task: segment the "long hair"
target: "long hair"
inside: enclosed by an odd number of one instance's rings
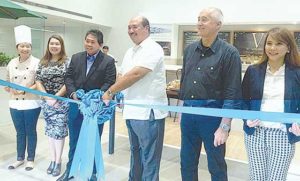
[[[56,62],[60,65],[62,65],[67,60],[67,56],[65,50],[64,42],[61,36],[59,35],[53,35],[48,39],[47,48],[45,54],[41,60],[40,64],[41,63],[43,65],[48,66],[49,61],[52,59],[52,55],[49,50],[49,44],[51,39],[53,38],[59,41],[61,45],[61,50],[59,54],[58,62]]]
[[[284,61],[288,63],[296,66],[300,66],[300,58],[295,39],[293,35],[288,29],[279,27],[275,27],[268,31],[266,38],[264,42],[262,59],[257,63],[258,65],[269,60],[265,51],[265,47],[267,42],[267,38],[270,36],[277,41],[283,43],[287,45],[289,49],[289,53],[286,53],[284,60]]]

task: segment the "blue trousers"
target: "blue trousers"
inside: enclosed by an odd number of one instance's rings
[[[16,137],[17,139],[17,160],[20,161],[25,159],[25,154],[26,148],[27,146],[27,155],[28,153],[27,160],[30,161],[34,161],[37,142],[37,136],[36,127],[41,108],[32,109],[24,110],[19,110],[10,108],[10,112],[13,122],[15,128],[17,133]]]
[[[150,116],[149,120],[126,120],[126,124],[128,129],[130,145],[131,155],[130,168],[129,177],[129,181],[159,181],[159,173],[160,163],[163,145],[164,131],[165,123],[165,119],[155,119],[152,112]]]
[[[70,171],[77,144],[81,127],[83,119],[83,116],[80,111],[77,104],[75,103],[70,103],[68,118],[69,136],[69,149],[68,156],[69,160],[67,164],[66,171],[67,172],[69,172]],[[103,124],[98,125],[100,139],[103,131]],[[95,166],[94,167],[94,173],[96,173]]]
[[[218,129],[221,119],[221,118],[205,116],[197,115],[186,114],[182,114],[181,123],[181,150],[180,154],[181,160],[181,169],[182,181],[198,181],[198,167],[201,149],[202,143],[203,143],[207,155],[208,169],[211,175],[211,181],[227,181],[227,166],[224,158],[225,156],[225,143],[217,147],[214,146],[214,132]]]

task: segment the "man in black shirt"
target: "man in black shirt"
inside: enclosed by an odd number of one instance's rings
[[[222,25],[223,17],[221,10],[214,8],[206,8],[199,13],[197,26],[200,37],[200,41],[194,42],[185,49],[183,61],[183,67],[181,81],[180,98],[183,102],[183,106],[198,107],[221,108],[228,109],[239,109],[241,96],[241,63],[239,54],[236,48],[229,44],[218,38],[218,33]],[[186,114],[182,114],[181,121],[181,130],[182,134],[181,139],[181,172],[183,181],[198,181],[198,166],[201,147],[203,142],[207,154],[208,166],[212,181],[227,181],[227,168],[225,160],[225,145],[231,125],[231,118],[225,118]]]

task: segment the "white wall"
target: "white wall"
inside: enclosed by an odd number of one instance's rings
[[[161,0],[151,0],[146,1],[136,0],[134,1],[142,7],[142,12],[150,18],[153,22],[182,24],[183,23],[195,23],[199,12],[202,8],[211,6],[218,7],[223,11],[225,18],[225,22],[271,22],[294,21],[299,21],[300,13],[299,8],[300,2],[297,0],[288,0],[284,1],[280,0],[207,0]]]
[[[287,24],[296,22],[300,23],[299,19],[300,15],[299,6],[300,8],[300,1],[296,0],[288,0],[284,1],[276,0],[211,0],[207,1],[203,0],[143,0],[110,0],[111,6],[115,13],[112,14],[111,19],[112,30],[109,35],[107,44],[109,44],[111,53],[118,59],[122,59],[126,49],[132,45],[127,34],[127,23],[132,16],[139,14],[143,14],[149,19],[150,23],[161,24],[174,24],[178,25],[195,24],[197,20],[197,17],[201,9],[212,6],[220,8],[223,12],[224,16],[225,24],[264,24],[277,23],[281,24],[283,23]],[[177,46],[176,41],[173,45]],[[296,25],[300,28],[300,24]],[[176,33],[174,36],[178,36]]]
[[[212,6],[219,7],[224,13],[226,24],[242,24],[287,23],[294,23],[299,22],[300,13],[299,8],[300,2],[297,0],[288,0],[284,1],[278,0],[211,0],[207,1],[201,0],[141,0],[56,0],[29,0],[29,1],[64,9],[92,16],[92,20],[68,14],[31,6],[24,6],[32,10],[66,18],[107,26],[104,31],[104,41],[110,48],[110,52],[120,63],[127,48],[133,45],[127,34],[127,24],[130,18],[138,14],[144,15],[154,24],[174,24],[178,25],[195,24],[199,12],[202,8]],[[72,42],[71,46],[75,47],[72,53],[79,49],[79,45],[76,45]],[[69,33],[76,33],[76,30],[66,31],[65,37]],[[174,37],[179,37],[175,31]],[[177,46],[176,42],[173,42],[173,45]],[[101,25],[101,30],[104,28]],[[294,26],[300,26],[298,24]]]
[[[135,3],[135,0],[110,0],[111,4],[111,8],[114,13],[113,14],[111,18],[113,21],[111,22],[112,26],[111,30],[105,39],[106,44],[110,47],[110,52],[118,61],[119,66],[127,49],[133,45],[127,33],[127,26],[130,18],[138,14],[142,9],[142,8],[143,7],[139,6],[139,3]]]

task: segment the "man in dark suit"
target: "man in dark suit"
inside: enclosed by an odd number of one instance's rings
[[[94,89],[100,89],[105,92],[111,85],[115,83],[116,77],[116,69],[114,63],[114,59],[111,57],[106,55],[100,50],[102,46],[103,42],[103,35],[101,31],[97,30],[91,30],[86,33],[84,45],[86,51],[78,53],[73,55],[71,59],[70,65],[67,71],[65,79],[65,84],[67,89],[67,93],[69,97],[75,100],[79,100],[78,99],[75,92],[79,89],[83,89],[87,92]],[[69,130],[69,155],[68,153],[69,160],[67,164],[65,173],[56,181],[65,181],[70,180],[69,175],[70,170],[76,147],[82,122],[83,120],[83,116],[78,108],[78,104],[72,103],[71,102],[70,107],[68,124]],[[98,125],[99,131],[99,135],[101,136],[103,128],[103,124]],[[95,178],[93,173],[91,180]]]

